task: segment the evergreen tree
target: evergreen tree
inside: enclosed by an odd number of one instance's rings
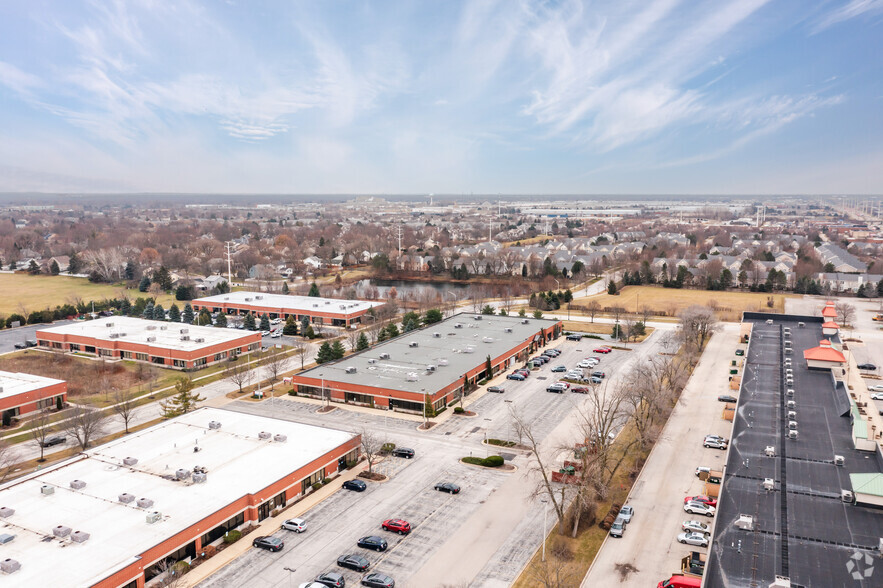
[[[876,288],[877,296],[879,297],[883,297],[883,279],[882,279],[877,283]]]
[[[268,314],[264,313],[260,319],[260,331],[266,331],[270,330],[270,320]]]
[[[377,338],[377,343],[382,342],[388,340],[389,338],[386,328],[382,328],[379,332]]]
[[[617,289],[616,285],[614,281],[610,281],[608,285],[607,291],[609,295],[614,295],[617,293]]]
[[[165,319],[165,311],[162,305],[158,304],[154,306],[153,313],[153,320],[164,321]]]
[[[533,312],[533,318],[537,319],[541,319],[543,316],[543,312],[538,309]]]
[[[343,345],[339,339],[333,343],[331,347],[332,355],[333,359],[340,359],[344,357],[345,353],[345,349]]]
[[[312,325],[308,325],[306,330],[304,333],[304,337],[305,337],[312,340],[316,337],[315,333],[313,329]]]
[[[288,295],[290,292],[287,281],[285,282],[283,282],[282,290],[282,294],[284,295]]]
[[[305,335],[306,335],[307,329],[311,327],[310,322],[308,315],[304,315],[301,320],[300,325],[301,325],[300,332]]]
[[[624,331],[619,323],[615,323],[613,326],[611,336],[612,339],[622,339],[624,336]]]
[[[69,257],[69,261],[68,274],[76,274],[80,273],[83,268],[82,262],[76,252],[72,251]]]
[[[365,350],[369,348],[369,342],[364,332],[361,332],[358,338],[356,347],[356,351],[361,351]]]
[[[399,336],[400,333],[395,323],[390,323],[387,327],[387,333],[390,339]]]
[[[50,266],[50,271],[51,275],[59,275],[60,271],[60,268],[56,260],[53,259],[53,260]]]
[[[528,276],[527,267],[527,265],[526,264],[522,264],[521,272],[521,276],[525,278]]]
[[[170,273],[168,269],[163,265],[157,271],[154,275],[153,282],[159,284],[164,291],[168,291],[172,289],[172,281]]]
[[[179,285],[176,289],[175,296],[176,300],[182,301],[191,300],[194,298],[194,294],[193,287],[188,285]]]
[[[170,306],[169,313],[169,321],[172,322],[176,322],[176,323],[181,321],[181,315],[179,307],[174,303]]]
[[[17,265],[16,261],[12,260],[14,261],[10,261],[9,265],[9,269],[10,271],[14,271],[17,269]]]
[[[524,317],[526,316],[526,312],[524,308],[521,308],[518,313],[518,316],[523,318]]]
[[[721,289],[727,290],[732,284],[733,278],[732,273],[729,269],[725,268],[721,270],[719,281]]]
[[[138,297],[132,307],[129,316],[137,317],[142,316],[149,301],[150,300],[140,297]]]
[[[40,274],[41,271],[39,266],[34,259],[31,259],[31,260],[29,264],[28,270],[31,275],[36,275]]]
[[[287,319],[283,328],[283,335],[289,336],[293,336],[297,335],[298,328],[297,327],[297,322],[294,315],[290,315]]]
[[[150,289],[151,282],[150,278],[145,274],[141,279],[138,288],[140,292],[146,292]]]
[[[124,272],[124,278],[129,281],[134,280],[135,276],[135,265],[133,261],[129,260],[126,264]]]
[[[315,282],[313,282],[311,286],[309,291],[308,296],[313,297],[320,297],[320,293],[318,288]]]
[[[860,284],[856,292],[856,296],[859,298],[864,298],[866,297],[865,284]]]
[[[160,403],[162,409],[163,417],[170,418],[185,414],[195,409],[197,403],[206,399],[193,392],[194,384],[190,378],[186,377],[181,377],[175,384],[176,393],[168,401]]]
[[[572,290],[568,289],[564,292],[563,298],[562,296],[564,303],[568,303],[572,302],[573,298]]]
[[[253,331],[257,329],[255,318],[253,314],[250,312],[244,317],[244,323],[245,329]]]
[[[223,312],[219,312],[214,326],[221,328],[225,328],[228,326],[227,315]]]
[[[492,363],[490,355],[487,355],[486,359],[485,370],[485,379],[491,379],[492,375],[493,375],[492,370]]]
[[[196,320],[196,324],[199,326],[208,326],[212,325],[212,320],[211,315],[207,309],[203,308],[200,312]]]
[[[423,320],[424,324],[428,325],[440,322],[443,320],[443,315],[440,309],[430,309],[426,311]]]
[[[330,361],[334,358],[333,353],[331,346],[328,341],[323,342],[318,351],[316,358],[316,363],[321,364]]]
[[[152,319],[153,315],[154,305],[152,301],[149,301],[145,307],[143,312],[142,317],[146,319]]]
[[[486,304],[481,310],[481,314],[484,315],[491,315],[495,314],[495,310],[490,304]]]
[[[128,316],[131,312],[132,307],[130,302],[128,298],[125,298],[121,301],[119,310],[122,316]]]
[[[184,305],[184,310],[182,315],[182,319],[184,323],[188,324],[192,324],[194,320],[194,312],[192,307],[190,303]]]
[[[507,316],[508,314],[508,313],[504,307],[501,307],[498,312],[499,316]]]

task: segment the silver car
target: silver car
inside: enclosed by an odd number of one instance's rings
[[[707,536],[701,533],[688,532],[679,534],[677,538],[678,542],[695,546],[707,547],[709,542]]]
[[[716,509],[713,507],[700,502],[690,501],[684,504],[684,511],[693,514],[698,514],[710,517],[714,516]]]
[[[612,524],[609,532],[610,536],[615,537],[622,537],[625,529],[626,523],[621,517],[617,517],[613,524]]]
[[[307,527],[307,523],[303,519],[297,518],[292,519],[288,519],[282,523],[281,528],[287,530],[296,532],[301,533],[305,531]]]
[[[706,534],[710,533],[710,529],[709,525],[700,522],[695,520],[690,520],[682,522],[682,530],[686,532],[697,533],[702,533]]]
[[[629,505],[624,505],[620,510],[618,516],[623,519],[626,524],[630,523],[632,518],[634,514],[634,508]]]

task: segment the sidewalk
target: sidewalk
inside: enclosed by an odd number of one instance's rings
[[[280,530],[282,522],[291,518],[301,517],[308,511],[330,496],[342,487],[342,482],[356,478],[359,473],[367,469],[367,463],[363,462],[354,468],[343,472],[332,482],[312,493],[275,517],[270,517],[259,523],[256,529],[214,556],[198,566],[182,577],[182,588],[187,588],[195,586],[230,563],[251,548],[253,539],[265,535],[271,535]]]

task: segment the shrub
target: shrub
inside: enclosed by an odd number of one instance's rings
[[[229,531],[225,534],[223,539],[226,544],[230,544],[234,543],[240,539],[242,535],[241,531],[233,530],[234,531]]]
[[[396,445],[393,443],[384,443],[381,448],[381,453],[390,453],[395,449]]]
[[[350,460],[345,463],[345,467],[349,470],[350,470],[355,467],[358,463],[358,461],[354,460]]]
[[[317,482],[312,485],[313,490],[315,491],[319,490],[322,486],[322,484],[321,482]]]
[[[293,396],[297,396],[297,390],[295,389],[290,389],[287,394]]]
[[[486,384],[488,380],[487,379],[483,379],[477,382],[477,383],[479,386],[484,385]]]
[[[454,408],[454,413],[457,414],[461,414],[465,412],[465,411],[462,407],[458,406]]]
[[[174,571],[176,576],[179,577],[187,573],[190,569],[190,564],[185,561],[178,561],[172,566],[172,570]]]
[[[484,458],[473,457],[469,456],[471,457],[466,457],[462,458],[462,461],[469,464],[476,465],[483,465]]]
[[[490,456],[483,460],[483,465],[487,467],[501,467],[504,463],[504,459],[500,456],[494,455]]]

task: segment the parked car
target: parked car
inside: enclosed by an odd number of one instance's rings
[[[378,573],[371,573],[361,579],[361,585],[371,588],[395,588],[395,582],[391,577]]]
[[[283,522],[281,526],[282,529],[293,531],[299,533],[301,533],[305,531],[307,527],[307,524],[305,520],[298,518],[290,519]]]
[[[612,349],[608,347],[600,347],[593,349],[593,352],[596,353],[609,354],[612,350]]]
[[[495,393],[504,393],[505,391],[503,387],[499,386],[489,386],[487,389],[488,392]]]
[[[388,545],[387,541],[381,537],[377,536],[366,536],[360,538],[357,542],[358,547],[379,551],[384,551],[387,549]]]
[[[438,491],[447,492],[451,494],[458,494],[460,491],[460,486],[452,483],[446,482],[442,482],[435,485],[434,489]]]
[[[574,386],[569,390],[573,393],[576,393],[587,394],[589,389],[583,386]]]
[[[531,371],[529,369],[525,368],[520,368],[515,370],[515,373],[518,373],[526,377],[528,377],[531,375]]]
[[[728,444],[726,439],[720,438],[711,438],[707,437],[703,443],[704,447],[718,449],[722,450],[726,450]]]
[[[870,395],[872,400],[883,400],[883,392],[875,392]]]
[[[735,353],[738,356],[744,356],[745,351],[742,349],[737,349]]]
[[[340,573],[334,572],[326,572],[319,575],[315,580],[315,582],[320,584],[329,588],[345,588],[346,583],[344,578]]]
[[[546,388],[547,392],[562,393],[568,388],[561,382],[556,382],[551,384]]]
[[[731,395],[721,395],[719,396],[718,397],[718,401],[723,402],[733,403],[737,402],[737,398]]]
[[[857,365],[858,369],[863,370],[873,371],[877,369],[877,365],[870,363],[864,363]]]
[[[366,490],[367,485],[364,481],[358,480],[348,480],[343,483],[342,488],[358,492],[362,492]]]
[[[66,440],[66,437],[61,435],[54,435],[45,438],[41,443],[41,447],[51,447],[55,445],[64,444]]]
[[[387,531],[395,532],[401,535],[407,534],[411,532],[411,525],[407,521],[400,519],[390,519],[382,522],[382,528]]]
[[[709,506],[716,507],[717,505],[717,500],[706,495],[698,495],[694,496],[689,496],[685,497],[684,502],[685,504],[689,502],[700,502]]]
[[[416,455],[413,449],[401,447],[396,447],[392,453],[393,456],[398,457],[409,459],[413,458]]]
[[[337,560],[337,564],[338,566],[359,571],[363,571],[367,570],[371,563],[365,558],[356,554],[346,554],[340,556]]]
[[[709,542],[708,537],[701,533],[694,533],[690,532],[688,533],[682,533],[678,535],[677,539],[679,543],[703,547],[707,547]]]
[[[703,472],[708,474],[711,470],[711,468],[706,466],[700,466],[695,469],[695,474],[698,478]]]
[[[17,349],[25,349],[27,348],[27,344],[24,342],[18,342],[14,343],[14,348]]]
[[[551,371],[555,373],[562,372],[566,372],[568,368],[564,365],[557,365],[553,367],[552,366]]]
[[[583,360],[577,364],[577,367],[585,369],[589,368],[594,367],[593,363],[592,363],[587,360]]]
[[[279,324],[283,321],[282,320],[281,318],[275,318],[270,320],[270,324],[275,325]]]
[[[617,517],[613,523],[610,528],[609,533],[611,537],[622,537],[626,526],[626,522],[620,517]]]
[[[594,376],[592,376],[589,381],[593,384],[601,384],[603,381],[600,377]]]
[[[552,357],[558,357],[561,353],[559,350],[555,349],[548,349],[544,351],[543,351],[542,355],[548,355]]]
[[[689,502],[684,505],[684,511],[693,514],[698,514],[710,517],[714,516],[716,508],[703,503],[695,502]]]
[[[868,389],[874,391],[883,392],[883,384],[879,384],[881,385],[874,385],[868,386]]]
[[[268,330],[263,330],[265,331],[261,331],[261,335],[264,336],[268,336],[272,333]]]
[[[583,337],[581,334],[568,334],[566,337],[567,340],[572,341],[581,341]]]
[[[691,520],[682,522],[682,530],[689,532],[709,534],[711,531],[710,526],[704,523],[694,520]]]
[[[506,378],[509,380],[523,381],[527,378],[522,374],[517,372],[514,372],[507,375]]]
[[[634,515],[634,508],[629,505],[625,505],[621,508],[618,516],[623,519],[626,524],[630,523]]]
[[[282,332],[281,330],[278,330],[273,332],[272,331],[271,338],[281,338],[282,334]]]
[[[268,550],[272,552],[279,552],[284,546],[283,540],[270,536],[263,536],[253,539],[253,547],[255,547]]]
[[[593,373],[592,371],[592,376],[595,377],[602,378],[602,379],[606,377],[606,375],[604,372],[600,371],[594,371]]]
[[[319,583],[319,582],[312,581],[310,582],[300,584],[298,588],[326,588],[326,584]]]

